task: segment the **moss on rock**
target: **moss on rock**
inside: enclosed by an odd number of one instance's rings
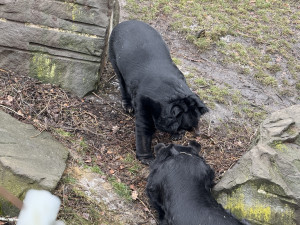
[[[58,81],[59,73],[60,75],[59,70],[57,65],[53,59],[47,54],[39,53],[34,53],[31,60],[30,65],[30,76],[35,77],[44,82],[50,82],[55,83],[55,81]]]
[[[273,184],[264,180],[257,180],[253,181],[250,181],[228,192],[223,192],[218,194],[217,198],[219,202],[224,206],[224,208],[232,212],[236,216],[240,219],[247,218],[252,224],[263,225],[261,224],[268,225],[266,224],[279,225],[285,224],[288,225],[295,225],[294,216],[296,207],[296,203],[293,199],[289,199],[285,197],[282,197],[283,192],[282,188],[275,184]]]
[[[26,192],[30,189],[42,189],[45,187],[42,187],[38,184],[27,178],[22,176],[18,176],[14,174],[9,170],[0,166],[1,183],[0,184],[2,186],[10,192],[17,197],[21,199],[24,199]],[[14,206],[10,203],[0,197],[0,215],[11,216],[11,217],[16,216],[19,214],[19,210]]]

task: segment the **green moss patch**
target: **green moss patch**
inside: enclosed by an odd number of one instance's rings
[[[282,224],[295,225],[294,219],[295,215],[295,204],[292,200],[281,197],[283,190],[278,186],[267,181],[259,180],[255,180],[242,185],[236,188],[230,193],[224,192],[218,194],[217,199],[225,208],[229,210],[240,219],[245,218],[255,224],[266,224],[264,225],[273,224]]]

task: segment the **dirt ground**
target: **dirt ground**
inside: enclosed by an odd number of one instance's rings
[[[116,82],[112,68],[108,63],[103,81],[101,91],[83,99],[78,98],[64,91],[58,87],[48,84],[43,84],[34,79],[0,69],[0,108],[22,122],[32,124],[42,132],[49,131],[70,150],[71,154],[66,172],[56,192],[63,200],[64,204],[60,216],[67,221],[75,219],[70,217],[68,209],[73,208],[78,215],[84,215],[83,199],[73,188],[77,181],[79,170],[99,168],[103,178],[108,180],[114,178],[119,182],[129,187],[129,192],[135,191],[138,195],[138,200],[132,201],[133,207],[141,209],[144,213],[144,224],[148,224],[147,219],[152,220],[155,213],[151,211],[145,192],[146,179],[148,174],[148,168],[134,159],[135,140],[134,129],[134,119],[122,111],[120,104],[120,96],[116,86]],[[252,129],[242,126],[232,121],[225,126],[221,126],[213,130],[211,124],[203,118],[201,122],[201,134],[198,138],[187,132],[181,141],[175,143],[187,144],[188,140],[196,140],[202,144],[201,154],[215,170],[217,181],[223,173],[235,163],[247,149],[249,145],[255,136]],[[157,132],[153,139],[153,145],[160,142],[171,143],[171,137],[165,133]],[[95,220],[82,224],[99,224]],[[128,224],[138,224],[134,222]]]
[[[81,99],[53,85],[41,83],[34,79],[0,68],[0,109],[8,113],[22,122],[32,124],[42,132],[49,131],[70,150],[71,154],[65,174],[55,193],[62,199],[62,207],[58,216],[69,224],[151,224],[155,214],[149,205],[145,192],[146,179],[148,174],[148,167],[141,164],[135,159],[135,149],[134,118],[124,113],[121,107],[117,80],[111,66],[108,62],[101,80],[101,86],[99,91]],[[217,182],[222,176],[249,148],[256,138],[258,125],[262,118],[251,121],[245,116],[237,117],[232,111],[232,107],[217,102],[214,108],[200,120],[200,136],[195,136],[191,133],[186,133],[182,140],[176,141],[175,143],[186,145],[189,140],[196,140],[203,146],[200,154],[215,171]],[[178,33],[170,29],[166,22],[167,18],[162,15],[151,23],[162,35],[166,41],[173,56],[180,59],[182,63],[179,67],[183,73],[191,67],[196,68],[199,74],[210,78],[220,85],[224,82],[230,83],[241,91],[242,96],[253,104],[254,108],[264,108],[267,114],[284,107],[299,103],[280,96],[269,87],[263,87],[248,77],[242,76],[235,71],[235,67],[226,67],[217,61],[208,60],[213,56],[217,59],[219,55],[212,50],[200,54],[194,46],[188,42]],[[141,213],[142,219],[137,222],[132,215],[132,222],[123,222],[115,219],[118,213],[108,211],[94,201],[87,198],[77,184],[80,177],[86,169],[98,174],[103,179],[109,182],[126,203]],[[168,134],[157,132],[153,139],[153,145],[160,142],[168,144],[172,142]],[[121,0],[121,21],[126,19],[128,15],[124,9],[125,2]]]

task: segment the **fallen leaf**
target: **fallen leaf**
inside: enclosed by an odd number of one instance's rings
[[[87,163],[93,162],[92,161],[91,157],[89,157],[84,161]]]
[[[145,207],[144,210],[145,212],[149,212],[149,209]]]
[[[88,213],[84,213],[82,214],[83,218],[86,218],[84,219],[89,220],[90,215]]]
[[[138,198],[138,194],[137,191],[132,191],[131,196],[133,200],[136,200]]]
[[[110,169],[109,172],[110,174],[114,174],[116,172],[112,169]]]
[[[112,154],[113,153],[110,149],[109,151],[108,149],[107,154]]]
[[[24,117],[24,115],[20,109],[17,113],[19,115],[23,117]]]
[[[15,99],[11,96],[9,94],[7,97],[7,101],[10,103]]]
[[[115,134],[119,129],[119,127],[117,126],[113,126],[112,129],[113,133]]]

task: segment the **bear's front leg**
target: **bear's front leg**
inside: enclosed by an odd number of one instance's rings
[[[150,118],[146,118],[140,115],[136,115],[136,128],[135,132],[136,136],[136,155],[137,159],[141,161],[141,163],[146,164],[144,165],[149,165],[153,162],[154,158],[154,156],[151,148],[152,136],[154,134],[155,130],[154,124],[151,117]]]

